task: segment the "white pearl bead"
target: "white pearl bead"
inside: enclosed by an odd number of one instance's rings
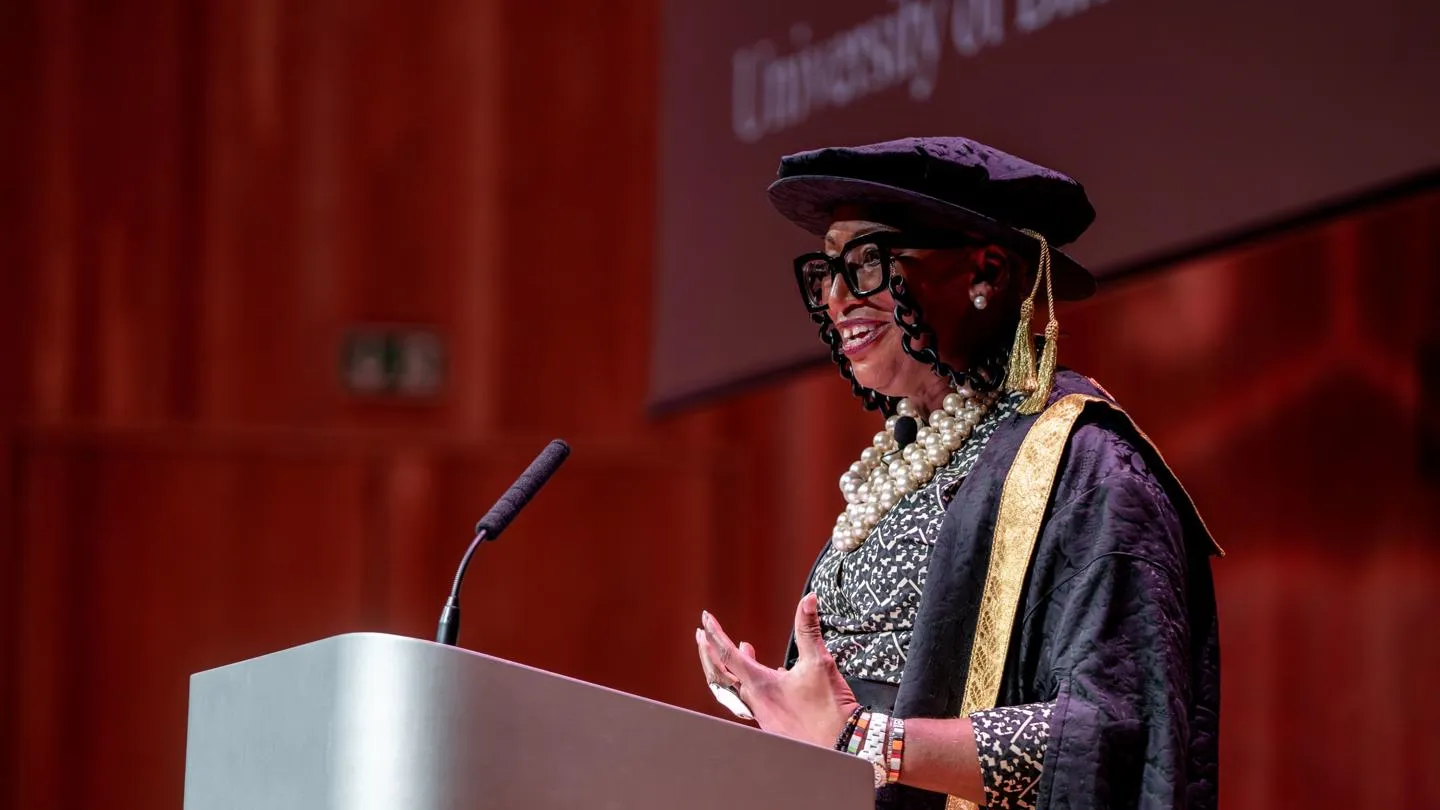
[[[931,412],[918,428],[916,438],[896,459],[886,463],[884,456],[899,449],[892,430],[902,415],[919,419],[919,410],[912,400],[904,400],[897,404],[897,414],[886,419],[887,430],[876,434],[870,447],[865,448],[856,462],[840,478],[840,488],[848,504],[837,517],[831,540],[835,547],[848,552],[860,547],[880,520],[903,499],[932,479],[936,470],[950,464],[956,451],[964,444],[998,397],[994,394],[978,395],[963,386],[959,391],[945,396],[942,408]]]

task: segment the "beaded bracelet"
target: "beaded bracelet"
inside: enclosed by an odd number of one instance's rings
[[[837,737],[834,749],[857,756],[877,766],[877,788],[880,784],[879,769],[884,768],[884,784],[892,784],[898,781],[903,763],[905,726],[903,719],[858,706],[850,715],[845,726]]]
[[[903,762],[904,748],[905,722],[902,718],[892,718],[890,725],[890,732],[886,747],[886,754],[887,784],[893,784],[899,780]]]
[[[859,755],[863,744],[868,735],[869,729],[873,721],[874,713],[868,710],[861,714],[849,738],[845,752],[854,755]]]
[[[863,706],[857,706],[850,715],[845,726],[840,733],[834,746],[835,750],[840,751],[845,751],[850,737],[854,731],[862,714],[868,710]]]
[[[871,762],[883,764],[885,759],[885,747],[890,725],[890,715],[878,712],[872,712],[862,744],[858,746],[858,756]],[[860,737],[860,732],[857,727],[856,736]]]

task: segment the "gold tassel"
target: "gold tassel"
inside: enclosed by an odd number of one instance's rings
[[[1057,361],[1059,325],[1055,315],[1050,249],[1046,237],[1034,231],[1024,229],[1023,232],[1037,239],[1040,245],[1035,284],[1028,298],[1022,303],[1020,320],[1011,356],[1011,379],[1025,383],[1022,387],[1010,387],[1011,391],[1022,391],[1028,395],[1018,408],[1019,413],[1029,415],[1038,413],[1046,407],[1052,390]],[[1034,304],[1042,279],[1045,285],[1048,320],[1044,331],[1045,340],[1037,369],[1030,323],[1034,308]]]
[[[1052,318],[1045,327],[1045,341],[1042,351],[1034,389],[1018,408],[1021,414],[1035,414],[1043,410],[1047,404],[1052,390],[1057,361],[1058,323]]]
[[[1035,384],[1033,362],[1034,353],[1033,336],[1031,332],[1031,319],[1033,312],[1033,295],[1022,302],[1019,321],[1010,353],[1010,363],[1005,385],[1007,391],[1014,393],[1024,393],[1028,395],[1034,388]]]

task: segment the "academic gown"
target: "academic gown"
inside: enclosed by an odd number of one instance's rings
[[[1215,809],[1218,788],[1219,642],[1210,556],[1218,551],[1189,498],[1151,444],[1117,408],[1088,407],[1072,431],[1055,480],[1015,616],[998,706],[1054,701],[1037,808]],[[999,425],[947,508],[934,550],[902,677],[889,708],[899,717],[957,717],[1004,481],[1023,439],[1038,417],[1015,414]],[[896,784],[878,791],[876,806],[885,810],[940,810],[946,796]],[[1074,392],[1114,401],[1090,379],[1063,369],[1057,374],[1051,402]],[[797,652],[792,635],[786,666],[793,665]]]

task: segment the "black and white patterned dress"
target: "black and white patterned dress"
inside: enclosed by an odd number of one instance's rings
[[[949,503],[1001,420],[1015,412],[1020,397],[1002,398],[976,426],[969,438],[925,487],[908,494],[878,522],[864,543],[851,553],[828,547],[817,564],[812,585],[818,597],[821,623],[825,641],[841,672],[848,676],[899,685],[906,661],[909,643],[928,572],[930,557]]]
[[[975,737],[987,808],[991,810],[1034,810],[1048,742],[1053,703],[1039,703],[1008,707],[997,707],[970,714]]]
[[[930,558],[949,503],[1000,422],[1016,412],[1021,396],[1002,398],[973,431],[968,440],[926,486],[907,495],[881,519],[861,546],[850,552],[828,547],[817,563],[812,586],[817,594],[824,641],[844,676],[898,686],[904,671],[909,645],[927,577]],[[1033,808],[1049,735],[1050,703],[1019,707],[1004,707],[971,713],[988,808]]]

